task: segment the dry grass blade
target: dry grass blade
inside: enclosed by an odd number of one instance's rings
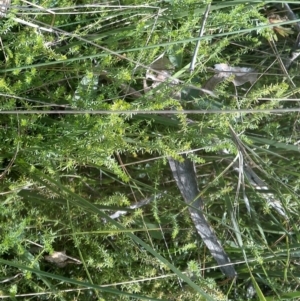
[[[225,251],[218,240],[216,235],[209,225],[202,211],[203,203],[199,195],[200,194],[197,183],[197,179],[195,171],[195,167],[193,162],[186,157],[182,163],[169,157],[169,163],[173,176],[182,195],[186,203],[189,207],[189,211],[194,224],[197,231],[213,257],[219,265],[222,272],[229,278],[235,278],[237,274],[234,267]]]
[[[245,160],[244,164],[243,165],[243,172],[249,182],[252,186],[254,188],[258,191],[268,191],[269,189],[265,182],[255,173],[251,167],[251,164],[252,160],[249,155],[248,155],[242,142],[238,136],[234,131],[232,127],[230,127],[231,135],[232,133],[233,141],[235,142],[238,149],[248,160]],[[263,198],[265,198],[268,204],[277,211],[277,213],[283,217],[287,220],[289,219],[280,201],[271,193],[262,193]],[[235,162],[235,171],[241,172],[240,171],[240,166],[238,166]]]

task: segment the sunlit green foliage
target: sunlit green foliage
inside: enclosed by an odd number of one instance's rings
[[[273,40],[275,33],[272,28],[260,27],[268,24],[266,9],[273,8],[258,1],[213,1],[204,31],[194,73],[188,71],[207,1],[166,1],[154,3],[137,0],[95,5],[93,0],[75,1],[35,1],[26,11],[23,1],[13,1],[7,17],[0,19],[1,49],[0,110],[41,110],[39,114],[1,114],[1,138],[0,261],[0,296],[43,293],[59,300],[150,300],[210,300],[246,300],[252,276],[253,287],[257,283],[264,295],[283,300],[283,295],[297,297],[299,233],[298,228],[299,194],[298,113],[280,114],[253,113],[169,115],[103,114],[64,114],[64,110],[116,110],[253,109],[297,108],[296,103],[279,101],[284,98],[298,98],[298,74],[292,65],[290,78],[284,76],[272,45],[286,57],[297,35]],[[205,205],[205,214],[233,262],[241,262],[237,267],[238,280],[221,283],[224,279],[196,232],[184,202],[178,192],[167,163],[168,156],[180,158],[178,153],[198,148],[190,157],[198,164],[199,186]],[[226,169],[237,153],[228,125],[240,133],[253,164],[259,167],[257,171],[283,203],[291,221],[286,221],[267,205],[262,195],[247,185],[245,189],[253,212],[248,216],[241,191],[236,195],[238,176]],[[200,87],[214,74],[212,68],[218,63],[253,68],[260,74],[256,83],[235,87],[229,79],[215,87],[216,97],[189,90],[188,85]],[[184,85],[177,86],[163,85],[158,89],[143,93],[143,80],[148,66],[165,51]],[[109,215],[147,198],[153,198],[152,202],[121,217],[114,223],[98,212]],[[81,261],[80,265],[71,260],[63,267],[45,260],[45,256],[65,250],[68,256]],[[138,98],[127,96],[122,87],[125,83],[144,95]],[[180,277],[179,271],[185,273],[195,286]],[[111,292],[91,285],[110,285]],[[179,100],[173,94],[181,89],[183,98]],[[226,156],[219,153],[226,148],[231,155]],[[149,248],[137,243],[140,238]],[[162,261],[157,254],[163,256],[169,263]],[[17,18],[26,21],[28,25],[18,22]],[[44,28],[32,28],[31,23]]]

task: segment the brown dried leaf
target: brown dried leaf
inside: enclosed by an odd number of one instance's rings
[[[7,11],[10,6],[11,2],[11,0],[0,0],[0,17],[4,17],[6,15]]]
[[[234,77],[232,81],[235,86],[240,86],[246,83],[247,82],[251,82],[249,83],[254,84],[257,79],[257,74],[255,70],[256,69],[244,67],[232,67],[226,64],[222,63],[223,64],[217,64],[215,65],[215,69],[218,73],[218,74],[214,76],[220,77],[225,79],[233,75],[234,75]]]
[[[168,81],[169,86],[170,85],[177,85],[180,81],[176,79],[168,80],[172,75],[172,71],[174,71],[174,67],[170,61],[165,55],[163,52],[152,64],[151,64],[149,69],[146,72],[146,80],[144,80],[144,90],[145,94],[148,91],[157,87],[162,83]],[[175,92],[171,95],[176,99],[180,99],[182,94],[178,91]],[[149,87],[146,81],[150,79],[153,81],[151,85]],[[155,70],[159,72],[159,73],[154,72],[153,70]]]
[[[47,255],[46,254],[45,259],[48,261],[52,263],[57,263],[66,261],[68,258],[65,251],[59,252],[55,252],[57,251],[53,252],[51,255]]]
[[[159,71],[163,71],[174,70],[174,67],[168,58],[162,54],[154,61],[152,63],[150,66],[152,69]]]
[[[162,54],[150,65],[150,68],[154,70],[159,71],[159,73],[156,73],[149,69],[146,72],[146,79],[150,79],[153,80],[153,84],[149,87],[147,88],[153,88],[157,87],[160,83],[165,82],[171,75],[171,71],[175,70],[174,69],[174,66],[173,66],[168,58]],[[178,80],[173,80],[169,83],[174,84],[178,84]]]
[[[67,265],[69,263],[75,263],[80,264],[82,263],[78,260],[74,258],[70,257],[66,255],[66,251],[58,252],[54,251],[51,255],[48,255],[44,256],[45,260],[51,263],[53,263],[59,267],[63,267]]]

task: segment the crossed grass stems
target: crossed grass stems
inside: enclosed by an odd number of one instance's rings
[[[41,31],[45,31],[53,33],[62,34],[66,34],[75,38],[78,38],[80,41],[88,43],[92,45],[108,52],[113,55],[116,55],[120,57],[120,58],[128,61],[128,58],[114,51],[111,51],[108,49],[95,44],[85,39],[75,35],[64,32],[58,29],[43,27],[36,25],[32,23],[35,26],[32,26],[36,28]],[[176,275],[180,277],[186,281],[197,291],[204,296],[208,298],[210,298],[197,286],[194,285],[188,277],[184,277],[184,275],[180,271],[170,264],[169,263],[169,267],[174,271]],[[239,235],[236,233],[240,233],[240,229],[238,228],[238,224],[236,220],[232,222],[235,228],[236,234],[237,235]],[[160,255],[150,248],[150,249],[147,250],[153,254],[153,255],[162,260]],[[238,240],[243,246],[242,241],[242,237],[240,234],[237,238]],[[144,66],[138,62],[135,62],[137,66],[149,68],[150,67]],[[20,23],[31,26],[27,21],[22,20],[24,21],[20,22]],[[278,61],[281,57],[278,57],[278,52],[275,52]],[[136,242],[138,238],[134,236],[132,236],[132,237]],[[121,224],[116,223],[121,230],[123,228],[119,225]],[[249,262],[251,261],[246,258],[245,257],[245,262]],[[41,275],[41,271],[35,271],[36,273]],[[15,21],[19,22],[19,18],[16,18]],[[52,184],[59,186],[57,182]],[[256,282],[254,278],[251,278],[253,279],[255,285]],[[257,290],[258,295],[260,295],[259,290]],[[289,215],[289,212],[284,213],[288,215]],[[193,66],[189,69],[193,70]],[[278,142],[274,141],[275,145]],[[290,149],[288,148],[285,150],[287,151]],[[296,22],[293,19],[292,22]],[[173,112],[177,114],[179,112]],[[244,182],[240,184],[244,185]],[[92,208],[93,211],[96,208]],[[98,211],[94,211],[96,212],[100,214]],[[232,218],[235,219],[234,215]],[[249,269],[250,274],[251,276],[251,273]],[[157,70],[153,70],[154,72]],[[172,79],[172,77],[169,78]],[[192,112],[195,113],[195,111]],[[106,218],[108,218],[107,215]],[[287,23],[289,22],[288,20]]]

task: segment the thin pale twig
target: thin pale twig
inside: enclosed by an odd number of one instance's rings
[[[201,43],[200,38],[203,36],[205,25],[206,22],[208,17],[209,11],[211,7],[211,3],[209,3],[206,8],[206,10],[203,17],[201,27],[199,34],[199,39],[196,44],[195,50],[193,55],[190,67],[190,72],[192,73],[194,71],[196,59],[197,59],[197,55],[199,50],[200,44]]]
[[[260,191],[268,191],[269,189],[266,183],[255,173],[247,162],[244,163],[242,167],[243,173],[246,177],[248,181],[255,190]],[[278,199],[276,199],[273,193],[262,193],[262,195],[270,206],[273,208],[282,216],[288,221],[288,217],[281,203]],[[242,142],[231,126],[230,127],[230,131],[232,135],[234,141],[237,147],[239,152],[241,152],[242,156],[244,155],[249,158],[250,162],[253,162],[249,155],[247,153],[244,147]],[[236,165],[234,169],[240,173],[241,171],[241,166]],[[247,206],[247,202],[248,198],[246,196],[246,206],[249,211],[250,209],[249,203]],[[244,201],[245,199],[245,193],[244,195]]]
[[[156,114],[164,114],[168,115],[173,114],[177,115],[184,114],[223,114],[246,113],[281,113],[300,112],[300,108],[283,108],[281,109],[223,109],[216,109],[208,110],[210,109],[196,110],[150,110],[152,111],[139,109],[140,110],[117,110],[113,111],[105,110],[27,110],[29,111],[21,110],[10,110],[0,111],[0,115],[13,115],[44,114],[51,114],[74,115],[85,115],[83,114],[99,115],[103,114],[106,115],[123,114],[132,115],[143,114],[147,115]]]

